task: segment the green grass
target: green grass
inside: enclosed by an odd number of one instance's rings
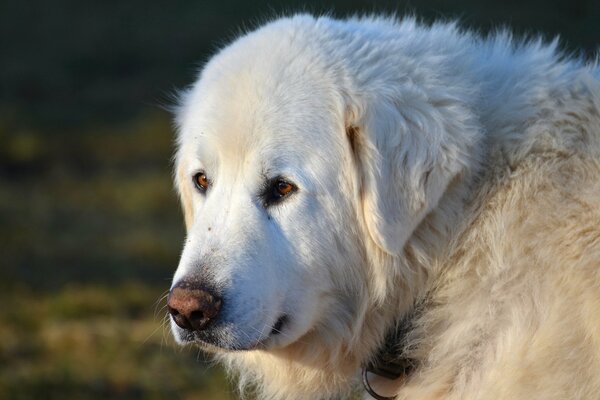
[[[189,348],[185,349],[175,347],[164,324],[164,300],[158,301],[165,288],[155,288],[138,283],[125,283],[115,287],[84,285],[69,285],[54,293],[41,295],[32,290],[16,290],[2,295],[1,302],[10,307],[1,307],[0,316],[0,399],[63,399],[67,398],[88,399],[104,398],[119,399],[229,399],[234,398],[222,372],[218,367],[211,367],[197,350]]]

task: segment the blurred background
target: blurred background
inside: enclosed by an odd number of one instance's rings
[[[521,34],[539,33],[548,39],[560,34],[564,50],[592,58],[600,43],[600,0],[506,0],[494,2],[477,0],[347,1],[160,1],[3,0],[0,9],[0,399],[236,399],[230,382],[196,350],[175,348],[164,325],[166,291],[176,267],[184,233],[183,221],[170,177],[173,136],[171,117],[163,108],[171,103],[175,90],[193,82],[200,65],[213,53],[240,33],[273,16],[297,11],[326,12],[336,16],[368,12],[413,12],[427,21],[437,18],[461,18],[462,25],[485,32],[500,26],[509,26]]]

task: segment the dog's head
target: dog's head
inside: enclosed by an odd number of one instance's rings
[[[451,179],[464,168],[472,139],[465,127],[469,118],[453,119],[460,100],[441,91],[427,93],[396,68],[392,77],[388,68],[375,64],[389,62],[384,55],[370,54],[371,61],[355,53],[365,48],[335,50],[339,43],[309,16],[277,22],[242,38],[213,58],[205,67],[197,83],[183,95],[178,114],[179,135],[176,162],[176,184],[182,199],[188,236],[168,299],[174,335],[181,342],[195,342],[212,349],[239,350],[282,348],[298,341],[309,332],[320,331],[324,335],[349,333],[366,314],[371,299],[382,295],[391,271],[380,271],[374,266],[386,257],[397,257],[421,220],[435,207]]]

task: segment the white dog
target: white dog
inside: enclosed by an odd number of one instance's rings
[[[261,399],[315,399],[345,396],[357,389],[363,367],[365,381],[373,395],[401,399],[600,399],[600,71],[597,66],[562,58],[555,43],[515,42],[506,32],[482,38],[444,22],[426,26],[409,19],[360,18],[345,21],[301,15],[277,20],[237,40],[211,59],[192,88],[183,95],[177,118],[179,129],[175,181],[182,198],[188,235],[168,301],[174,335],[180,343],[194,343],[212,352],[238,374],[242,386],[252,383]]]

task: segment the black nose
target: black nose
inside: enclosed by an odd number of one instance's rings
[[[222,303],[221,299],[196,283],[185,281],[181,281],[172,288],[168,297],[167,306],[169,312],[176,324],[181,328],[192,331],[200,331],[206,328],[211,320],[214,320],[218,314]]]

